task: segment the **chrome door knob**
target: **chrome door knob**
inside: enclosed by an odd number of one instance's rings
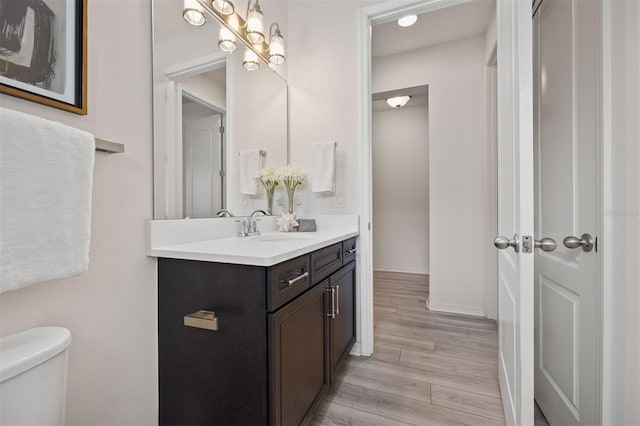
[[[579,238],[572,236],[567,236],[563,241],[564,246],[570,249],[574,249],[582,247],[585,252],[589,252],[593,249],[594,245],[594,239],[590,234],[586,233]]]
[[[509,247],[513,248],[515,252],[519,252],[519,245],[518,236],[516,233],[512,239],[508,239],[507,237],[499,236],[494,240],[494,246],[499,249],[505,249]]]
[[[555,250],[557,246],[556,242],[554,239],[550,238],[543,238],[539,240],[535,240],[535,248],[539,248],[544,251],[546,252],[550,252]]]

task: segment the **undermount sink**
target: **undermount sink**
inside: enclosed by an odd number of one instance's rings
[[[262,242],[275,242],[298,241],[311,241],[314,239],[311,237],[306,235],[302,235],[295,233],[282,233],[278,234],[269,234],[257,236],[252,238],[253,241]]]

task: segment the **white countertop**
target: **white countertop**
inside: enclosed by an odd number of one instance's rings
[[[358,235],[358,217],[353,215],[344,216],[330,216],[317,218],[317,232],[305,232],[285,233],[270,231],[258,236],[244,237],[228,236],[231,232],[225,233],[223,237],[206,239],[195,241],[178,241],[174,244],[163,228],[169,229],[173,232],[181,228],[179,223],[170,224],[157,222],[177,222],[175,221],[154,221],[148,228],[148,241],[147,256],[203,261],[260,266],[271,266]],[[187,220],[184,225],[194,227],[193,220]],[[215,222],[215,226],[223,226],[224,222]],[[204,221],[196,226],[206,225]]]

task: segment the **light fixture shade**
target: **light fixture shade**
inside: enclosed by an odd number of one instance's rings
[[[251,9],[247,15],[246,24],[246,36],[249,41],[253,44],[261,44],[264,40],[264,20],[263,15],[257,2],[253,9]]]
[[[415,15],[406,15],[400,18],[399,18],[397,22],[399,26],[404,27],[408,27],[416,23],[417,21],[417,16]]]
[[[235,9],[234,5],[231,1],[227,0],[211,0],[211,6],[222,15],[231,15],[234,13]]]
[[[255,52],[248,48],[245,48],[243,59],[243,66],[246,70],[251,71],[255,71],[259,69],[259,59]]]
[[[206,17],[204,12],[204,8],[199,4],[197,0],[184,0],[183,7],[183,17],[186,22],[194,26],[200,26],[206,24]]]
[[[386,101],[388,105],[394,108],[400,108],[406,105],[407,103],[411,98],[411,96],[398,96],[400,97],[396,97],[388,98]]]
[[[282,65],[285,61],[285,54],[284,41],[279,31],[277,31],[276,35],[271,36],[269,47],[269,60],[272,64],[277,65]]]
[[[219,34],[218,47],[223,51],[227,53],[233,53],[237,48],[237,41],[235,35],[226,27],[221,25],[220,27]]]

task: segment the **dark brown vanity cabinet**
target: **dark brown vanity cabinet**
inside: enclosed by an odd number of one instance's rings
[[[340,365],[348,355],[355,341],[355,262],[351,262],[339,271],[330,276],[328,282],[328,286],[332,299],[335,294],[335,303],[329,304],[330,326],[329,330],[330,334],[329,342],[330,356],[330,367],[329,372],[332,379]]]
[[[355,261],[345,261],[343,242],[271,267],[250,266],[158,258],[159,408],[160,424],[235,425],[295,425],[308,420],[330,384],[335,371],[348,354],[355,340]],[[185,325],[185,315],[194,314],[195,322]]]

